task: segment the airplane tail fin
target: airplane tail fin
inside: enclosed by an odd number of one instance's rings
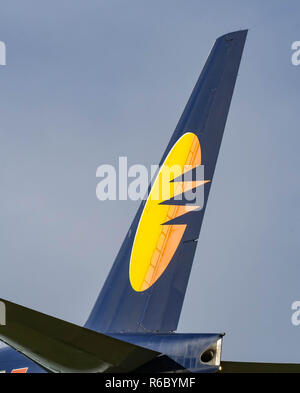
[[[159,170],[151,189],[146,202],[142,202],[128,232],[100,294],[86,324],[88,328],[102,332],[168,332],[176,330],[185,294],[216,163],[239,67],[248,30],[244,30],[227,34],[217,39],[170,141],[160,163]],[[164,181],[164,169],[176,166],[177,170],[169,182]],[[162,188],[166,184],[172,188],[169,197],[164,197]],[[189,195],[202,195],[202,199],[197,197],[192,200]],[[204,167],[204,177],[202,171],[197,169]]]

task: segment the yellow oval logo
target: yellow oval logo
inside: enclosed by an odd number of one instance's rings
[[[131,255],[129,272],[131,285],[134,290],[139,292],[144,291],[152,286],[164,272],[171,260],[182,238],[186,228],[186,224],[174,225],[162,225],[165,223],[198,208],[198,206],[184,206],[160,204],[160,203],[194,188],[207,182],[208,181],[201,181],[172,182],[172,180],[187,172],[186,168],[193,169],[201,164],[201,149],[198,137],[194,134],[189,132],[183,135],[174,145],[163,163],[152,187],[140,219],[135,236]]]

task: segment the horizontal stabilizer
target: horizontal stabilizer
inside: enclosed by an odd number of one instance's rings
[[[2,321],[0,325],[0,339],[7,344],[49,371],[58,372],[130,372],[155,358],[160,353],[131,344],[122,341],[61,320],[1,299],[2,311]]]
[[[237,362],[225,361],[221,363],[220,372],[223,373],[300,373],[300,364],[286,363],[263,363],[241,362]]]

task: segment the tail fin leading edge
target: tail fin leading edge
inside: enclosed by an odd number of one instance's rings
[[[165,165],[190,165],[194,169],[204,164],[205,181],[192,183],[191,188],[199,186],[204,187],[204,202],[201,211],[184,203],[179,204],[173,200],[154,202],[150,200],[151,193],[160,185],[158,180],[154,182],[147,203],[142,202],[128,232],[106,281],[87,322],[86,327],[101,332],[168,332],[176,330],[178,323],[208,197],[237,75],[247,34],[247,30],[227,34],[217,39],[170,141],[160,163],[160,169]]]

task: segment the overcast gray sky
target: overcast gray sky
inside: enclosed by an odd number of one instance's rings
[[[72,322],[83,324],[101,288],[138,206],[138,202],[113,201],[101,202],[96,199],[96,168],[103,163],[115,164],[120,155],[128,156],[128,163],[149,165],[158,163],[212,46],[219,35],[238,29],[250,29],[232,103],[178,331],[183,332],[226,332],[223,357],[231,360],[288,361],[300,362],[300,328],[291,324],[291,302],[300,300],[299,229],[300,216],[299,149],[300,140],[299,125],[300,67],[291,65],[291,43],[300,39],[300,3],[296,0],[285,1],[143,0],[50,0],[0,0],[0,40],[7,44],[7,66],[0,67],[1,92],[0,97],[0,185],[0,296]]]

